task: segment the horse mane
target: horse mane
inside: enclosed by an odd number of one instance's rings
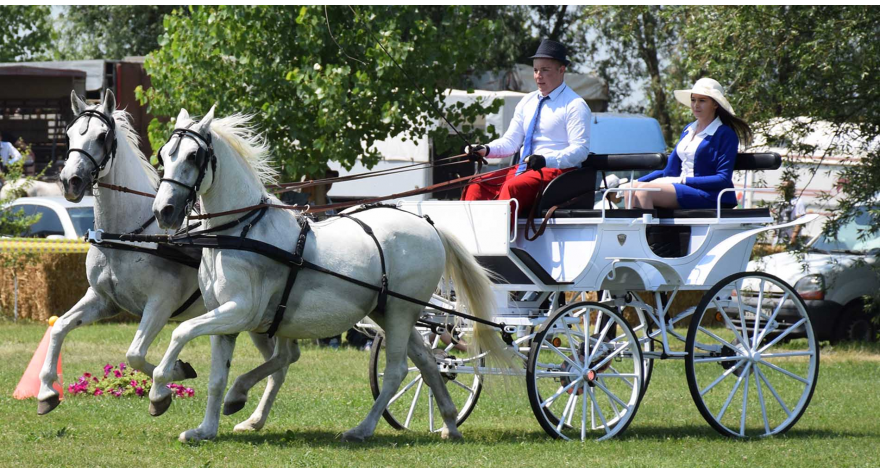
[[[140,148],[140,137],[137,131],[133,127],[131,123],[132,117],[126,110],[115,110],[112,115],[117,124],[115,133],[127,142],[135,155],[148,178],[152,188],[157,189],[159,185],[159,181],[160,177],[157,170],[151,164],[143,153]]]
[[[253,128],[251,115],[237,113],[227,117],[213,120],[211,124],[211,131],[224,140],[236,153],[247,167],[252,170],[262,184],[277,184],[278,175],[277,171],[271,164],[271,157],[270,148],[264,136],[257,133]]]

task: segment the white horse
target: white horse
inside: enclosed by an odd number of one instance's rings
[[[52,329],[49,348],[41,374],[41,387],[38,397],[38,414],[48,413],[59,404],[59,396],[51,386],[57,378],[57,362],[63,340],[68,332],[84,324],[111,317],[122,311],[141,316],[139,327],[127,354],[128,365],[151,375],[155,366],[146,360],[147,349],[171,315],[199,290],[197,269],[152,254],[129,250],[92,246],[87,256],[86,269],[90,287],[85,296],[55,323]],[[77,117],[68,131],[70,150],[61,178],[66,198],[77,203],[94,180],[152,194],[158,186],[159,176],[139,150],[137,134],[132,127],[128,113],[115,110],[115,96],[108,90],[101,105],[88,107],[75,93],[71,94],[72,108]],[[110,233],[131,232],[145,224],[144,233],[158,233],[158,227],[152,218],[151,201],[147,197],[101,189],[95,192],[95,227]],[[235,431],[258,430],[264,425],[273,400],[284,378],[285,367],[271,378],[261,403],[250,419],[236,426]],[[171,379],[178,380],[195,377],[195,373],[188,364],[176,361],[171,371]],[[204,312],[203,298],[198,297],[175,320],[188,319]],[[273,343],[264,335],[252,335],[252,339],[267,360],[273,353]],[[105,156],[112,156],[110,140],[115,139],[118,143],[115,157],[108,158],[104,166]],[[116,130],[109,130],[108,123],[111,116]],[[201,252],[194,252],[196,260]]]
[[[423,307],[391,296],[383,313],[377,311],[377,292],[323,273],[304,268],[296,279],[277,335],[291,339],[328,337],[350,328],[367,314],[385,330],[387,365],[380,394],[366,418],[359,425],[343,434],[343,441],[358,441],[372,435],[384,409],[407,373],[406,353],[417,365],[436,398],[444,421],[443,438],[460,438],[455,422],[457,412],[432,357],[414,326]],[[213,121],[213,108],[200,122],[193,121],[184,109],[177,118],[176,127],[198,133],[178,133],[166,144],[164,152],[165,174],[152,207],[162,228],[177,228],[185,218],[188,199],[198,193],[202,211],[209,213],[243,208],[269,198],[270,203],[281,203],[268,195],[263,184],[274,179],[263,142],[247,128],[247,118],[237,115]],[[181,324],[173,333],[172,342],[153,375],[155,382],[150,393],[151,404],[166,405],[172,396],[165,384],[173,375],[173,365],[184,345],[195,337],[269,329],[291,269],[263,255],[239,250],[204,249],[199,276],[200,285],[210,312]],[[490,320],[494,302],[487,273],[452,235],[417,216],[385,207],[357,213],[357,217],[370,226],[385,252],[389,290],[427,302],[445,271],[455,280],[458,292],[478,319]],[[382,277],[377,243],[354,221],[340,217],[313,224],[308,234],[303,256],[307,261],[364,282],[378,285]],[[263,218],[249,230],[248,237],[292,252],[301,230],[295,212],[270,207]],[[218,403],[208,414],[219,414],[219,396],[225,386],[234,345],[223,338],[212,338],[213,356],[222,357],[223,363],[212,363],[209,401]],[[473,338],[480,349],[504,356],[511,369],[522,365],[491,328],[477,323]],[[206,419],[198,429],[181,434],[181,439],[203,439],[215,436],[216,421]],[[207,228],[215,227],[238,217],[234,215],[209,219]],[[211,154],[200,137],[212,142],[217,166],[210,166]],[[218,233],[239,236],[242,225]],[[200,175],[204,176],[197,190],[192,189]]]

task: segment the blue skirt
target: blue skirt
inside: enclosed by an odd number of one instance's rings
[[[719,191],[706,191],[689,186],[685,184],[675,183],[674,186],[678,203],[681,209],[712,209],[716,208]],[[722,198],[722,208],[731,208],[736,207],[737,203],[735,192],[726,192]]]

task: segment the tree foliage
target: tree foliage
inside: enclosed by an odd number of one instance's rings
[[[873,200],[880,186],[880,110],[876,106],[880,98],[880,40],[880,10],[875,8],[827,6],[749,6],[690,9],[683,23],[681,65],[690,81],[702,76],[716,77],[725,84],[737,113],[766,132],[775,118],[790,119],[791,129],[769,138],[783,142],[796,153],[811,154],[816,150],[803,140],[821,121],[830,124],[835,134],[833,145],[821,156],[861,156],[861,166],[846,167],[841,175],[841,190],[845,193],[839,201],[839,208],[827,226],[832,230],[852,217],[858,204]],[[880,224],[880,215],[874,221]]]
[[[50,20],[50,10],[48,6],[7,5],[0,7],[0,62],[10,62],[39,59],[43,59],[53,39],[53,32]]]
[[[54,52],[57,59],[65,60],[88,59],[122,59],[127,56],[143,56],[158,48],[158,38],[163,32],[163,17],[179,7],[163,5],[73,5],[66,7],[56,20],[59,38],[55,45]]]
[[[486,139],[483,132],[472,125],[477,117],[500,107],[500,103],[443,106],[444,89],[462,85],[466,72],[481,58],[480,51],[496,35],[497,23],[487,19],[473,21],[470,7],[375,6],[371,7],[193,7],[164,17],[165,32],[159,39],[160,49],[149,55],[144,64],[152,79],[152,88],[139,93],[153,115],[176,116],[181,106],[196,114],[204,113],[216,102],[220,116],[237,112],[252,113],[287,178],[322,175],[328,160],[335,160],[350,168],[359,157],[369,167],[381,159],[374,142],[399,134],[414,140],[430,132],[439,150],[451,143],[445,127],[436,128],[438,117],[431,105],[441,110],[465,133],[475,134],[474,140]],[[172,125],[153,120],[150,125],[150,138],[155,150],[164,142]],[[392,61],[391,56],[400,64],[405,74]],[[372,38],[376,37],[391,57]]]

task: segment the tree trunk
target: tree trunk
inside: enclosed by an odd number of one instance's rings
[[[639,54],[646,65],[646,69],[650,78],[650,90],[654,100],[652,114],[658,121],[667,143],[672,143],[674,137],[671,127],[671,121],[667,109],[667,98],[661,75],[656,40],[656,30],[657,24],[656,19],[652,14],[650,8],[658,7],[650,7],[641,14],[641,31],[637,30]]]

